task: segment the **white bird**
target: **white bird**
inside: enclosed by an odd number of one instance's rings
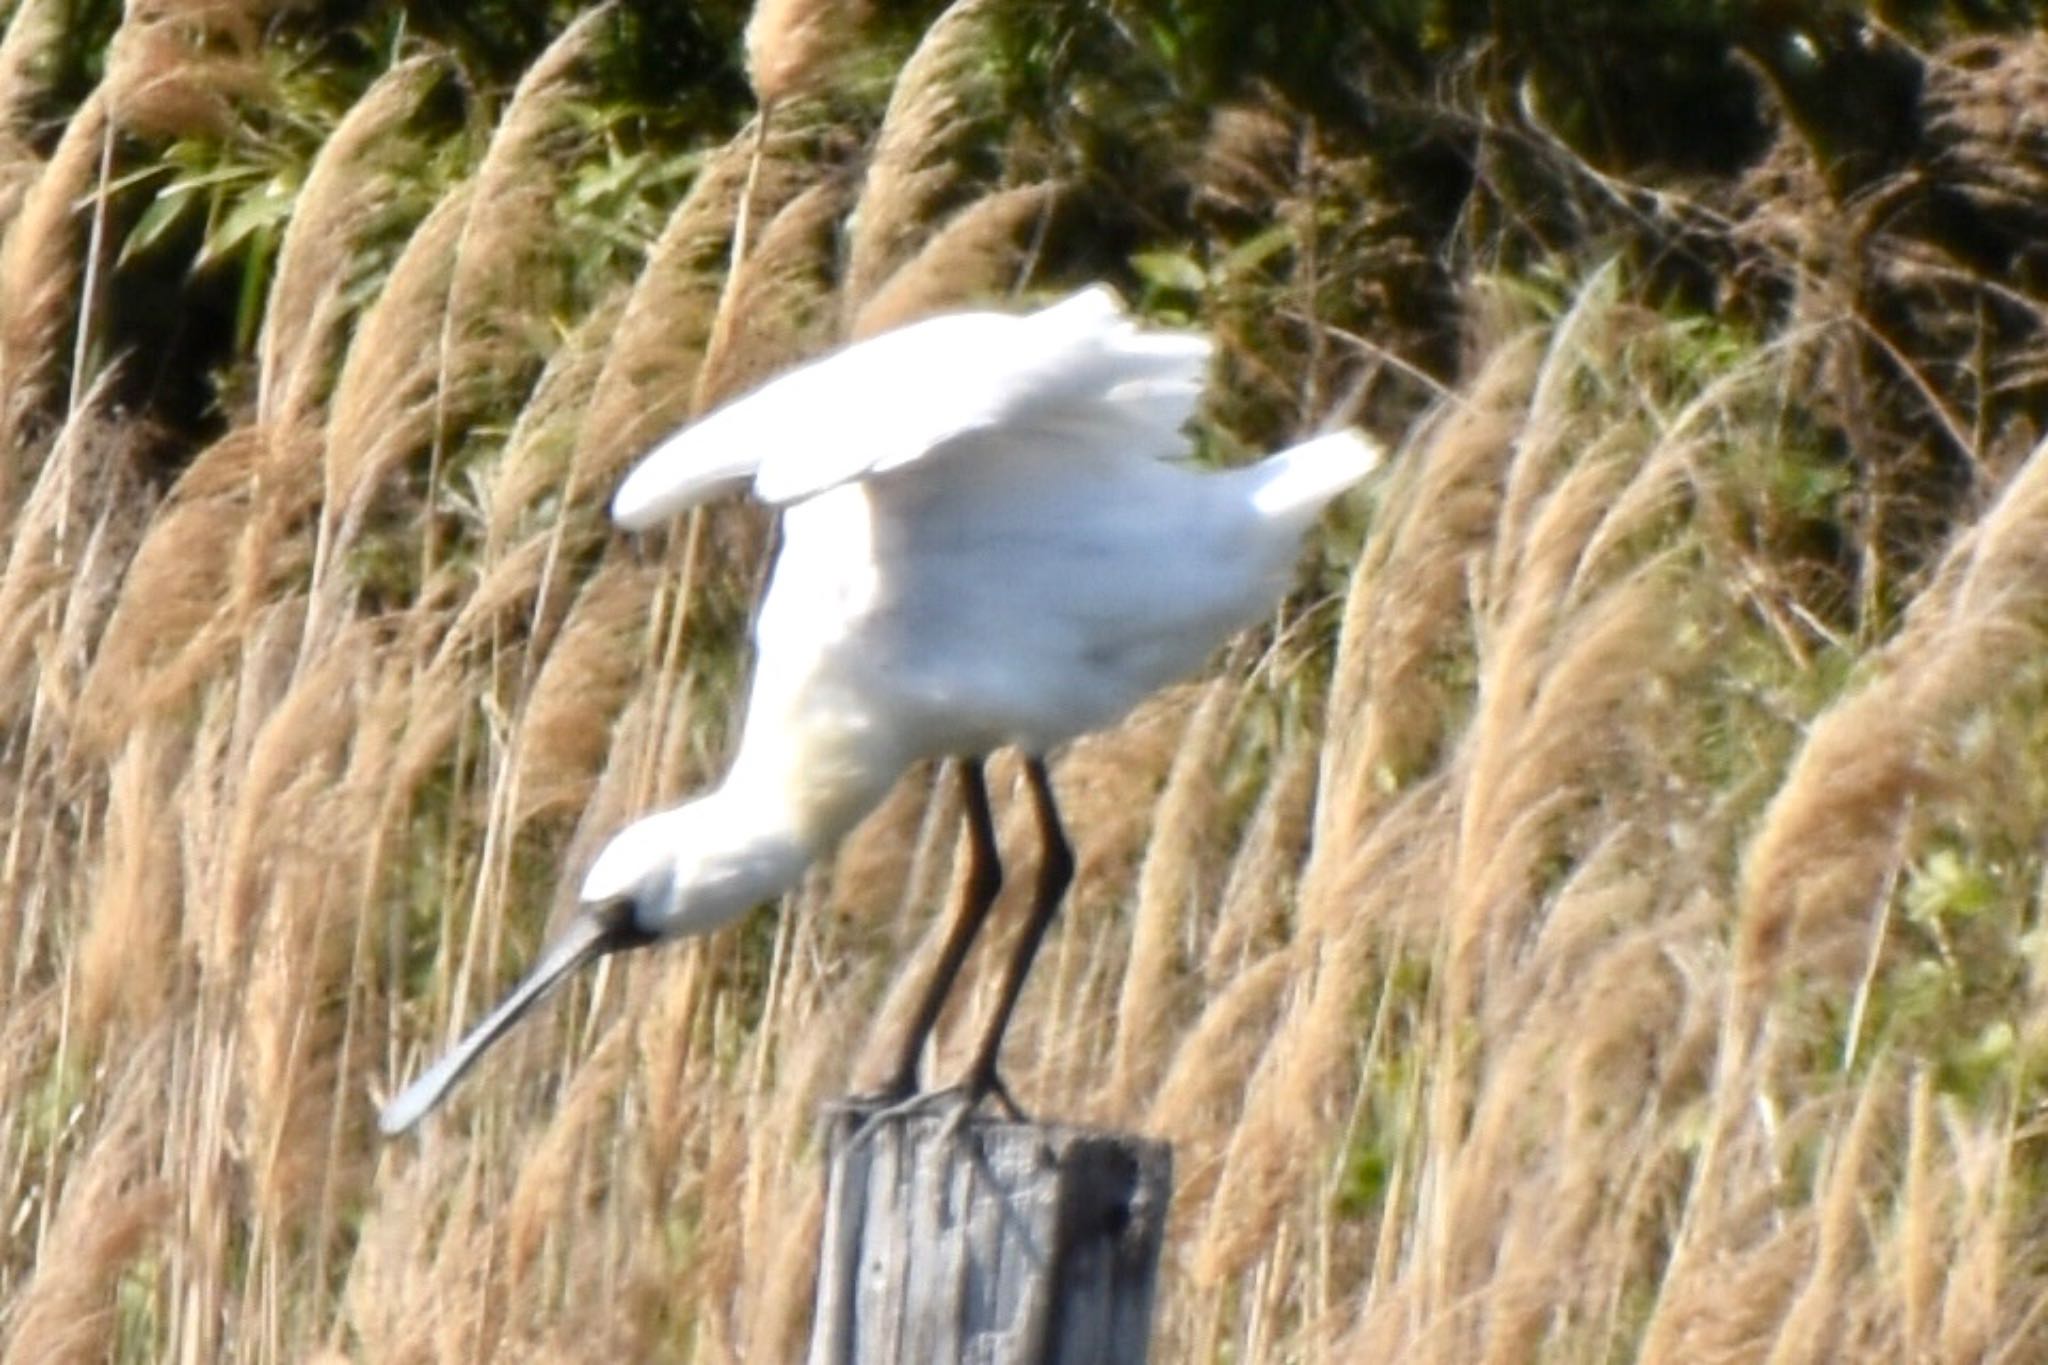
[[[1244,468],[1205,472],[1187,466],[1189,423],[1212,348],[1204,336],[1139,328],[1108,289],[1096,286],[1030,315],[973,312],[930,318],[849,347],[775,379],[661,444],[626,477],[611,506],[620,525],[641,530],[750,480],[756,497],[783,510],[783,543],[756,622],[756,665],[742,736],[726,777],[712,792],[630,823],[601,850],[580,889],[581,911],[508,999],[383,1109],[381,1129],[395,1135],[416,1123],[507,1028],[578,966],[620,949],[709,932],[788,889],[921,758],[957,758],[972,860],[966,891],[883,1095],[915,1094],[919,1054],[1001,879],[981,759],[1004,744],[1020,746],[1043,850],[1033,906],[962,1088],[969,1102],[1004,1092],[995,1066],[1002,1033],[1073,868],[1043,761],[1057,743],[1109,724],[1158,687],[1191,673],[1232,633],[1270,609],[1286,590],[1303,535],[1328,501],[1374,469],[1380,451],[1354,432],[1325,435]]]

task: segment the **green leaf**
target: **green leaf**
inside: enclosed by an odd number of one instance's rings
[[[1161,249],[1137,252],[1130,259],[1130,264],[1147,285],[1160,290],[1189,293],[1201,293],[1208,284],[1207,275],[1198,262],[1186,253]]]
[[[174,186],[159,193],[138,217],[125,239],[118,257],[118,264],[126,264],[134,257],[147,253],[171,234],[190,209],[193,201]]]
[[[203,269],[248,246],[257,237],[269,237],[281,231],[291,212],[296,196],[274,179],[259,190],[240,199],[211,232],[194,262],[194,269]]]

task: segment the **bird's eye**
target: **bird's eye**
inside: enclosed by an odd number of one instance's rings
[[[645,946],[658,941],[660,935],[644,926],[631,896],[620,896],[608,901],[592,910],[604,926],[607,949],[613,951]]]

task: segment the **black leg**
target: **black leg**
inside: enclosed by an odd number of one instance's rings
[[[919,1061],[948,994],[1001,886],[1002,876],[988,794],[979,758],[960,758],[956,763],[969,842],[967,874],[960,903],[956,908],[937,963],[907,1031],[896,1067],[879,1095],[883,1100],[899,1100],[916,1093]]]
[[[1026,773],[1043,852],[1030,915],[1021,933],[1001,985],[998,1001],[964,1083],[970,1103],[994,1092],[1013,1108],[997,1072],[997,1061],[1003,1038],[1035,957],[1073,875],[1075,858],[1060,823],[1044,762],[1033,755],[1026,760]]]

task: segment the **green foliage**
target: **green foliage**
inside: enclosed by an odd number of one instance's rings
[[[114,1334],[117,1365],[148,1365],[157,1359],[157,1345],[162,1340],[164,1299],[159,1287],[162,1277],[167,1273],[161,1257],[145,1254],[124,1269],[116,1285],[114,1298],[117,1323]]]
[[[1282,11],[1213,0],[1149,0],[1118,6],[1066,0],[1050,5],[1000,7],[989,59],[1002,93],[987,179],[1082,175],[1091,185],[1097,258],[1072,262],[1081,273],[1125,268],[1160,316],[1235,314],[1298,363],[1312,359],[1301,316],[1382,340],[1437,380],[1449,375],[1457,339],[1440,251],[1447,232],[1492,233],[1486,249],[1537,268],[1575,233],[1604,230],[1598,222],[1570,223],[1578,187],[1561,196],[1534,143],[1507,139],[1474,162],[1463,116],[1492,117],[1522,99],[1562,146],[1609,172],[1685,168],[1727,175],[1759,154],[1766,131],[1755,73],[1766,71],[1796,108],[1860,86],[1831,74],[1806,97],[1788,52],[1849,61],[1855,10],[1824,0],[1758,5],[1702,0],[1570,5],[1541,0],[1321,0]],[[135,153],[112,189],[125,208],[117,258],[121,293],[137,301],[100,338],[103,359],[137,351],[137,333],[167,315],[181,319],[183,368],[138,380],[185,430],[218,429],[217,408],[240,392],[278,243],[312,155],[354,97],[388,64],[422,48],[445,52],[475,110],[423,133],[413,177],[429,203],[477,154],[474,133],[542,48],[583,9],[564,0],[472,6],[436,2],[330,4],[273,18],[261,49],[262,95],[236,101],[233,126]],[[598,156],[579,165],[558,210],[579,308],[629,276],[708,145],[737,127],[748,107],[738,42],[750,6],[732,1],[690,6],[622,4],[607,11],[581,116]],[[1217,108],[1239,99],[1280,104],[1316,120],[1322,183],[1304,187],[1314,202],[1254,224],[1198,223],[1186,189],[1187,145]],[[50,86],[75,96],[119,14],[115,6],[82,3],[71,9]],[[2019,6],[1900,3],[1884,16],[1924,37],[2019,22]],[[882,5],[865,37],[876,53],[902,52],[937,6]],[[1298,416],[1273,398],[1221,417],[1255,443],[1291,428]],[[1397,421],[1427,395],[1396,377],[1373,388],[1374,412]],[[1814,114],[1800,124],[1821,139],[1853,136],[1872,119]],[[1426,107],[1431,81],[1470,86],[1470,110]],[[375,293],[378,264],[366,261],[360,293]],[[1817,505],[1840,491],[1825,482],[1806,491]],[[1693,267],[1668,256],[1675,284]]]
[[[1424,1038],[1434,973],[1429,959],[1415,952],[1400,952],[1382,966],[1376,998],[1362,1003],[1357,1028],[1363,1043],[1362,1092],[1352,1114],[1331,1197],[1331,1213],[1343,1220],[1375,1219],[1385,1215],[1385,1202],[1402,1161],[1412,1152],[1418,1139],[1416,1102],[1425,1078],[1419,1073],[1428,1045]]]
[[[287,80],[272,83],[281,102],[263,106],[279,116],[262,120],[269,128],[246,123],[227,136],[183,136],[157,152],[150,161],[109,185],[111,195],[138,188],[149,196],[128,227],[115,256],[116,270],[126,283],[149,271],[163,273],[181,266],[195,276],[216,275],[229,279],[235,301],[230,354],[246,358],[254,343],[277,250],[313,154],[332,131],[345,105],[330,92]]]
[[[644,114],[633,105],[620,103],[575,105],[574,110],[590,143],[599,149],[599,156],[575,166],[567,192],[555,204],[563,240],[577,244],[571,263],[571,296],[587,305],[636,274],[648,246],[659,233],[668,213],[701,166],[705,151],[695,146],[674,147],[650,138]]]
[[[1878,1048],[1904,1052],[1930,1066],[1942,1091],[1981,1110],[2027,1109],[2041,1102],[2048,1079],[2048,1041],[2028,1025],[2040,973],[2038,912],[2030,892],[2042,875],[2037,859],[2014,850],[1995,857],[1979,843],[1951,836],[1926,851],[1903,878],[1898,897],[1902,920],[1897,944],[1889,946],[1875,986],[1866,1030]]]
[[[358,308],[373,298],[412,225],[475,163],[492,106],[581,6],[367,5],[290,13],[271,24],[249,92],[228,101],[229,118],[156,145],[128,142],[106,193],[115,228],[110,317],[99,333],[95,369],[113,357],[144,354],[150,370],[134,379],[176,427],[200,436],[217,431],[243,390],[280,242],[314,157],[370,82],[396,62],[423,50],[446,55],[453,78],[420,108],[411,152],[386,157],[396,175],[386,234],[355,266],[351,298]],[[576,244],[565,263],[578,313],[637,272],[644,251],[694,173],[708,139],[728,135],[744,115],[745,86],[738,64],[737,37],[745,6],[614,7],[597,43],[589,85],[602,94],[575,107],[588,143],[598,155],[575,166],[569,191],[554,204],[563,241]],[[96,54],[105,44],[96,27],[119,16],[85,6],[66,31]],[[176,318],[183,343],[168,351],[160,344],[163,318]]]
[[[1415,581],[1434,590],[1433,534],[1467,593],[1379,662],[1430,700],[1426,715],[1386,713],[1427,734],[1320,770],[1317,871],[1280,872],[1266,921],[1238,927],[1247,959],[1290,968],[1272,1037],[1285,1039],[1317,985],[1355,967],[1330,1011],[1334,1072],[1316,1072],[1310,1109],[1343,1087],[1333,1112],[1282,1116],[1322,1145],[1301,1162],[1338,1261],[1384,1222],[1397,1261],[1427,1243],[1400,1224],[1457,1170],[1475,1090],[1527,1079],[1490,1073],[1503,1058],[1578,1068],[1588,1131],[1627,1120],[1599,1073],[1634,1049],[1676,1073],[1644,1111],[1648,1190],[1610,1304],[1548,1337],[1563,1359],[1628,1355],[1700,1204],[1678,1192],[1717,1150],[1746,1165],[1701,1098],[1716,1047],[1710,1028],[1689,1060],[1662,1051],[1670,1021],[1639,1005],[1658,1038],[1591,1034],[1572,994],[1617,935],[1667,933],[1630,971],[1669,970],[1687,1008],[1713,1012],[1738,993],[1725,959],[1737,955],[1746,848],[1822,717],[1881,668],[1922,569],[1978,511],[2028,432],[2024,371],[2009,386],[1956,356],[2038,337],[2035,287],[2024,269],[1985,274],[1972,261],[2026,261],[2027,236],[1967,198],[1913,199],[1965,160],[1920,102],[1931,65],[1827,0],[1060,0],[997,5],[964,76],[933,97],[958,162],[935,169],[935,218],[991,189],[1056,182],[1063,197],[1013,270],[1015,287],[1035,295],[1088,276],[1109,278],[1154,319],[1208,328],[1220,338],[1200,456],[1218,465],[1330,421],[1358,422],[1387,438],[1424,410],[1501,403],[1503,422],[1461,448],[1438,429],[1402,446],[1392,486],[1428,461],[1484,449],[1473,484],[1524,499],[1517,528],[1474,486],[1472,504],[1417,511],[1407,549]],[[686,539],[602,540],[594,478],[574,500],[562,472],[584,452],[576,401],[612,378],[606,335],[653,242],[752,112],[740,55],[745,2],[607,7],[576,91],[547,108],[546,200],[453,322],[430,276],[412,337],[436,391],[431,439],[409,429],[320,584],[334,618],[416,631],[418,652],[347,675],[365,694],[447,655],[451,748],[413,776],[384,829],[383,881],[361,898],[322,904],[371,930],[360,977],[304,968],[352,1031],[318,1142],[353,1143],[361,1093],[444,1018],[462,973],[500,975],[529,960],[555,901],[578,824],[562,807],[521,817],[505,783],[528,736],[521,705],[580,588]],[[271,15],[254,59],[260,79],[223,91],[215,121],[113,144],[103,317],[90,335],[168,476],[212,435],[244,418],[278,252],[316,159],[363,91],[397,62],[432,53],[441,76],[388,150],[385,216],[349,248],[346,306],[359,314],[378,297],[414,229],[455,189],[475,182],[513,91],[538,54],[588,8],[568,1],[321,5]],[[1745,1122],[1801,1107],[1840,1108],[1900,1070],[1927,1077],[1950,1115],[1987,1132],[2041,1104],[2048,666],[2014,659],[1996,699],[1920,737],[1944,775],[1901,827],[1896,872],[1842,973],[1768,976],[1770,1043],[1792,1057],[1759,1094],[1713,1106]],[[746,1059],[798,1058],[779,1010],[842,1001],[848,963],[901,949],[897,917],[799,923],[763,908],[709,946],[695,981],[719,992],[705,1095],[660,1099],[674,1128],[660,1171],[672,1203],[620,1195],[595,1221],[552,1234],[609,1282],[663,1287],[645,1321],[664,1349],[686,1351],[712,1298],[667,1293],[694,1277],[734,1302],[731,1274],[703,1275],[704,1261],[767,1242],[724,1182],[808,1140],[733,1135]],[[1206,874],[1239,844],[1278,773],[1351,721],[1326,715],[1342,597],[1379,515],[1372,493],[1341,507],[1305,564],[1296,592],[1229,662],[1243,679],[1194,843]],[[762,544],[721,510],[695,524],[686,610],[655,590],[665,640],[641,698],[648,752],[619,755],[663,799],[727,752]],[[1458,824],[1493,793],[1460,792],[1480,707],[1492,729],[1517,721],[1516,689],[1600,690],[1589,672],[1557,682],[1543,670],[1586,629],[1606,571],[1621,565],[1657,589],[1642,731],[1601,730],[1577,750],[1549,733],[1502,753],[1570,752],[1490,829]],[[351,1258],[392,1244],[391,1207],[495,1247],[482,1213],[409,1191],[388,1164],[326,1175],[317,1214],[280,1199],[237,1230],[215,1289],[309,1323],[355,1322]],[[1514,639],[1484,639],[1494,547],[1536,523],[1564,539],[1609,509],[1542,504],[1555,472],[1663,452],[1672,473]],[[756,229],[803,187],[838,190],[904,59],[942,3],[877,4],[844,66],[843,87],[777,117],[812,120],[751,183]],[[1367,819],[1430,796],[1444,809],[1405,811],[1422,866],[1481,868],[1500,846],[1527,841],[1445,952],[1366,879],[1330,873]],[[551,1143],[536,1116],[482,1102],[465,1189],[524,1183],[535,1150],[584,1190],[636,1180],[634,1136]],[[32,1058],[7,1123],[23,1169],[60,1169],[76,1156],[99,1079],[60,1043]],[[318,662],[319,630],[282,647],[216,623],[235,658],[169,711],[178,738],[228,711],[254,732],[293,670]],[[620,371],[694,361],[777,321],[715,295],[725,263],[717,211],[697,226],[680,330],[692,356],[628,357]],[[232,775],[178,841],[191,893],[212,895],[217,827],[248,827],[234,886],[265,884],[268,853],[305,837],[253,810]],[[118,8],[79,2],[42,58],[38,149],[103,67]],[[1815,1195],[1840,1132],[1823,1120],[1754,1139],[1778,1179],[1730,1201],[1788,1215]],[[1526,329],[1553,341],[1583,304],[1601,335],[1561,348],[1542,409],[1466,382]],[[1068,964],[1055,1010],[1038,1036],[1097,1056],[1120,945]],[[70,659],[92,652],[97,616],[36,639],[34,662],[55,680],[9,751],[33,756],[71,725]],[[61,755],[63,860],[85,867],[105,851],[110,777],[93,754]],[[1929,51],[1960,34],[2030,23],[2030,6],[1900,0],[1875,13]],[[152,1251],[106,1282],[128,1359],[169,1331],[164,1262]],[[1499,980],[1553,1013],[1549,1050],[1503,1051]],[[1626,865],[1548,943],[1545,916],[1613,838]],[[1171,1023],[1193,1021],[1197,988],[1225,998],[1228,975],[1175,943]],[[305,595],[310,550],[253,583]],[[383,811],[374,735],[350,795]],[[1289,1059],[1279,1051],[1232,1081],[1255,1100]],[[580,1283],[522,1285],[543,1315],[576,1298]],[[1970,469],[1939,468],[1945,422],[1966,433]],[[656,1099],[644,1056],[626,1079],[627,1108]],[[40,980],[59,954],[31,944],[15,977]],[[496,1268],[443,1262],[500,1302]],[[327,452],[309,450],[286,476],[315,487]],[[1237,1159],[1210,1133],[1197,1148],[1205,1173]],[[1249,1298],[1228,1298],[1209,1326],[1250,1323]],[[105,512],[92,537],[118,543],[131,511]],[[8,580],[69,583],[74,558]],[[653,1270],[603,1259],[620,1248],[655,1247]],[[1317,930],[1314,971],[1279,958]],[[739,160],[705,180],[731,207]],[[857,301],[819,281],[818,317]],[[1515,978],[1545,958],[1564,989]],[[777,965],[806,976],[771,1000]],[[263,938],[265,955],[297,951],[287,934]],[[1151,786],[1097,799],[1136,808]],[[572,1066],[591,1041],[561,1029]]]
[[[751,6],[744,0],[701,0],[687,5],[628,0],[607,10],[607,36],[600,49],[596,84],[642,110],[651,122],[700,127],[704,121],[730,117],[748,99],[739,61],[739,37]],[[290,23],[303,34],[351,33],[355,42],[372,39],[389,49],[421,43],[450,53],[485,98],[501,98],[561,31],[588,12],[590,6],[570,0],[334,0]]]

